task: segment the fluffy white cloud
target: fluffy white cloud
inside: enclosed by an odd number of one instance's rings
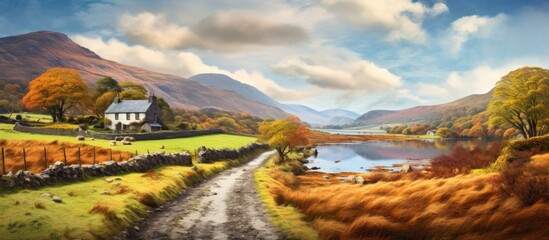
[[[124,14],[119,20],[119,24],[121,29],[130,40],[136,43],[156,48],[175,49],[187,49],[191,48],[206,49],[225,52],[230,52],[259,45],[270,46],[295,44],[307,41],[308,37],[304,29],[298,26],[286,23],[274,21],[249,12],[235,11],[227,11],[213,14],[204,18],[188,27],[167,21],[165,16],[155,14],[148,12],[143,12],[136,15]]]
[[[451,53],[455,55],[461,51],[463,45],[472,37],[485,37],[489,36],[505,21],[506,17],[504,14],[500,14],[493,17],[488,17],[475,15],[462,17],[454,21],[451,26],[443,40],[442,40]]]
[[[435,3],[431,8],[420,2],[414,2],[411,0],[385,0],[381,1],[377,0],[323,0],[322,3],[325,8],[339,17],[352,24],[360,27],[378,31],[384,35],[388,41],[407,40],[417,43],[421,43],[425,42],[426,34],[422,27],[423,19],[427,16],[435,16],[448,11],[448,7],[442,2]]]
[[[317,59],[313,60],[293,59],[283,61],[274,65],[273,70],[278,73],[289,76],[296,79],[300,79],[322,88],[337,90],[361,92],[372,92],[393,89],[399,86],[402,83],[400,77],[392,73],[386,69],[364,60],[350,60],[338,59],[337,56],[332,56],[333,58],[328,62]]]
[[[249,72],[245,69],[241,69],[233,72],[222,69],[218,67],[205,64],[199,56],[189,52],[167,53],[138,45],[130,46],[114,38],[104,41],[100,38],[91,38],[80,35],[70,36],[75,42],[92,50],[104,58],[125,64],[139,67],[163,73],[178,75],[187,78],[200,73],[217,73],[224,74],[234,79],[253,86],[270,96],[278,100],[286,101],[299,100],[315,94],[315,91],[309,91],[305,92],[297,90],[292,90],[284,88],[274,81],[266,77],[262,73],[255,71]]]
[[[186,27],[167,22],[164,16],[160,15],[156,15],[148,12],[144,12],[136,15],[125,14],[120,17],[119,22],[120,26],[130,40],[136,42],[149,46],[153,46],[161,48],[187,48],[195,46],[199,43],[198,38],[193,32]]]

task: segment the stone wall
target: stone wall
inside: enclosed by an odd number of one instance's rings
[[[113,140],[115,137],[126,136],[132,137],[136,140],[152,140],[163,139],[176,138],[197,136],[213,134],[219,133],[223,133],[222,129],[200,130],[188,130],[168,132],[139,133],[100,133],[83,131],[62,129],[55,129],[39,128],[24,126],[20,124],[15,124],[14,129],[16,131],[28,133],[51,135],[72,136],[82,136],[94,138],[101,139]]]
[[[0,179],[0,187],[4,189],[25,188],[37,188],[59,182],[63,182],[81,180],[89,177],[106,176],[110,176],[123,173],[134,172],[145,172],[161,165],[175,165],[192,166],[192,156],[187,152],[183,153],[167,154],[156,153],[148,155],[139,155],[132,158],[127,161],[116,162],[110,161],[94,165],[90,164],[84,164],[81,166],[75,164],[67,166],[62,162],[57,162],[38,174],[34,174],[30,172],[21,170],[14,174],[9,173]]]
[[[226,148],[222,149],[209,149],[204,146],[198,149],[198,161],[201,163],[210,163],[216,161],[230,159],[236,159],[242,156],[244,156],[258,150],[264,150],[269,149],[269,145],[265,144],[252,143],[252,144],[242,147],[238,149],[230,149]]]

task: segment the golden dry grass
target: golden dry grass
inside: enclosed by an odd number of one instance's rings
[[[0,139],[0,147],[4,148],[4,152],[6,172],[10,171],[15,172],[19,170],[23,170],[23,148],[25,149],[27,170],[36,173],[45,169],[44,156],[44,148],[46,148],[47,165],[50,165],[57,161],[63,162],[65,158],[62,150],[65,149],[67,164],[78,164],[78,152],[80,147],[80,164],[89,164],[93,163],[95,149],[95,161],[98,163],[110,160],[110,149],[91,146],[83,144],[78,144],[54,141],[46,141],[28,140],[24,141],[18,140],[6,140]],[[114,161],[122,161],[131,158],[132,153],[112,150],[112,157]]]
[[[511,239],[515,238],[534,239],[541,239],[549,235],[549,203],[541,201],[525,208],[516,197],[503,196],[491,183],[496,174],[484,175],[460,175],[455,177],[442,179],[422,179],[414,180],[408,179],[364,185],[334,182],[335,175],[330,175],[330,179],[324,180],[318,173],[302,175],[291,180],[289,175],[276,177],[271,190],[277,203],[291,205],[297,208],[309,218],[322,239]]]

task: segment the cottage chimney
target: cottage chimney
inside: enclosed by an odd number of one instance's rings
[[[148,102],[151,103],[157,102],[156,101],[157,97],[153,94],[152,93],[149,97],[149,98]]]
[[[121,101],[118,93],[114,99],[113,103],[120,103]]]

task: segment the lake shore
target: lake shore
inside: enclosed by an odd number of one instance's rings
[[[310,144],[314,145],[334,143],[339,143],[354,142],[376,140],[413,140],[420,138],[417,136],[395,135],[381,134],[372,134],[356,135],[336,134],[332,134],[320,131],[312,130],[309,135],[309,140]]]

